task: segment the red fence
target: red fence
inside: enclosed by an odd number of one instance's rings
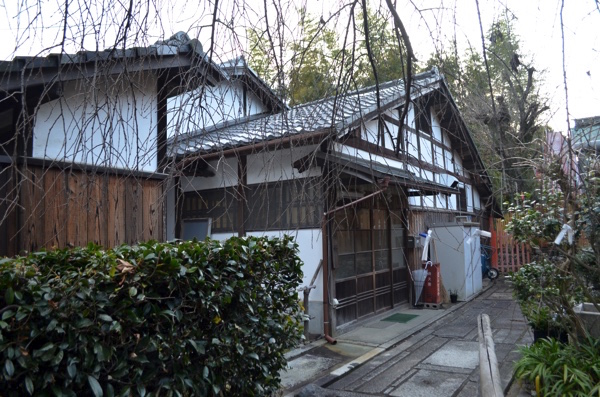
[[[531,262],[531,249],[528,244],[515,242],[510,234],[505,229],[505,225],[508,219],[496,219],[494,223],[494,229],[492,237],[496,243],[495,249],[492,256],[492,266],[498,268],[500,272],[505,273],[514,272],[520,269],[520,267],[527,263]]]

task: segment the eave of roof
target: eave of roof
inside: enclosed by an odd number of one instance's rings
[[[213,84],[218,80],[227,78],[226,74],[203,52],[200,43],[195,38],[183,43],[173,44],[159,43],[146,47],[138,47],[127,49],[114,49],[99,51],[82,51],[75,54],[50,54],[44,57],[36,57],[18,56],[10,61],[0,61],[0,91],[9,92],[21,89],[28,86],[51,84],[58,81],[67,81],[97,74],[100,66],[104,75],[177,68],[188,68],[195,67],[207,76]]]
[[[297,106],[287,111],[242,123],[218,129],[211,128],[202,130],[171,141],[176,145],[171,148],[170,152],[177,156],[189,154],[197,155],[203,153],[217,152],[236,146],[252,145],[261,140],[268,140],[293,135],[325,130],[334,130],[339,138],[348,131],[360,124],[364,119],[369,119],[390,108],[404,103],[405,99],[404,83],[400,80],[396,80],[379,85],[379,90],[374,86],[332,97]],[[441,78],[436,69],[428,72],[422,73],[413,78],[413,86],[411,97],[415,98],[426,94],[436,89]],[[378,107],[377,92],[380,98]]]

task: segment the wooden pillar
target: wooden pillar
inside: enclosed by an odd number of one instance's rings
[[[239,237],[245,236],[246,204],[247,194],[246,196],[247,184],[247,156],[241,155],[238,159],[238,168],[237,201],[237,231]]]

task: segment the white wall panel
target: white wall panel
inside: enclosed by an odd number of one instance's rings
[[[424,207],[433,208],[435,207],[435,196],[431,195],[427,196],[423,196],[423,205]]]
[[[421,152],[421,156],[420,159],[425,162],[429,164],[433,164],[433,158],[432,147],[431,142],[427,139],[423,137],[420,137],[420,142],[421,146],[420,148]]]
[[[457,195],[455,194],[453,194],[448,197],[448,209],[453,210],[457,210]]]
[[[441,146],[434,145],[435,155],[435,159],[434,157],[435,162],[434,164],[439,167],[443,168],[445,167],[445,163],[443,150]]]
[[[460,175],[464,175],[464,172],[462,164],[462,160],[457,151],[455,151],[454,154],[454,164],[455,172]]]
[[[362,139],[371,143],[376,144],[378,143],[378,120],[372,120],[365,122],[361,129],[362,131]]]
[[[473,189],[473,194],[474,208],[477,210],[481,208],[481,201],[479,193],[477,189]]]
[[[452,152],[450,150],[446,150],[445,153],[445,168],[450,172],[454,172],[455,168],[454,167]]]
[[[181,180],[181,186],[183,191],[197,191],[236,186],[238,178],[238,160],[234,156],[229,158],[226,158],[209,161],[209,169],[215,173],[215,176],[211,177],[188,177],[182,176]]]
[[[426,170],[421,170],[422,177],[427,180],[433,182],[434,182],[434,173],[430,171]]]
[[[465,186],[467,203],[467,211],[472,212],[473,210],[473,190],[471,185],[466,184]]]
[[[195,132],[203,128],[251,115],[262,113],[266,111],[266,107],[258,97],[251,92],[247,92],[246,105],[244,110],[244,87],[241,81],[222,81],[213,87],[200,87],[175,97],[169,98],[167,104],[168,108],[167,127],[168,135],[172,136],[176,134]]]
[[[442,142],[442,133],[440,124],[437,116],[432,110],[431,114],[432,126],[432,135],[434,140],[440,142]]]
[[[446,147],[451,148],[451,143],[449,134],[444,130],[442,130],[443,139],[443,143]]]
[[[302,173],[293,168],[293,162],[319,149],[317,145],[303,146],[293,147],[276,151],[265,151],[247,156],[247,184],[255,184],[267,182],[273,182],[321,175],[320,167],[314,167]]]
[[[92,83],[88,81],[73,81],[63,83],[63,97],[41,105],[36,113],[33,142],[33,157],[88,164],[98,166],[154,172],[157,167],[157,107],[156,76],[145,74],[117,80],[100,76]]]
[[[448,204],[448,196],[444,194],[438,194],[436,198],[436,207],[442,209],[446,209]]]
[[[392,123],[385,121],[384,133],[385,145],[386,148],[392,150],[394,149],[397,142],[397,138],[399,134],[399,127]],[[388,112],[388,114],[396,114],[395,110],[394,112]],[[396,119],[396,117],[392,117]]]
[[[414,206],[421,206],[422,204],[421,197],[419,196],[409,196],[408,199],[409,205]]]
[[[419,159],[418,144],[418,138],[416,134],[410,131],[407,131],[407,135],[406,146],[407,153],[415,158]]]

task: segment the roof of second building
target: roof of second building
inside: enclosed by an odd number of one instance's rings
[[[404,102],[405,93],[403,80],[395,80],[379,85],[379,91],[376,86],[369,87],[301,105],[280,113],[259,118],[248,118],[222,124],[191,133],[172,137],[169,142],[171,154],[177,156],[195,153],[208,153],[304,133],[330,130],[341,135],[358,124],[363,118]],[[430,92],[437,87],[442,77],[436,69],[413,76],[412,97],[417,97]],[[378,105],[377,96],[378,92],[380,101]]]

